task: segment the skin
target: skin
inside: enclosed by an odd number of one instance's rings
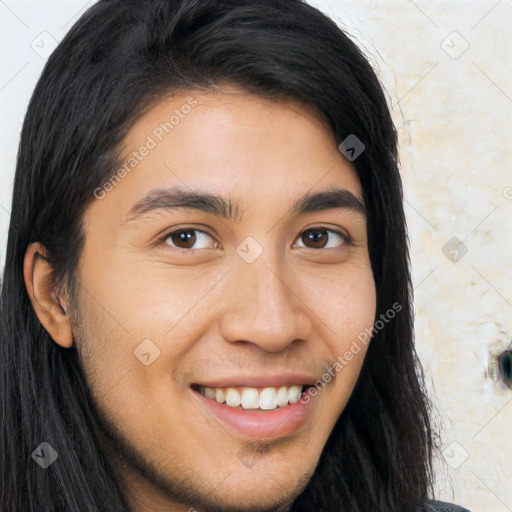
[[[322,450],[355,385],[366,351],[365,346],[313,400],[311,415],[301,428],[276,440],[250,439],[226,427],[201,406],[190,384],[222,376],[275,373],[291,368],[320,377],[365,328],[371,328],[376,314],[375,287],[369,259],[365,217],[351,210],[330,209],[306,214],[293,214],[291,204],[304,194],[339,186],[362,198],[361,185],[353,167],[338,150],[331,128],[308,108],[289,102],[275,102],[232,89],[204,94],[193,91],[162,100],[135,123],[124,141],[124,156],[140,149],[154,129],[192,97],[199,102],[142,161],[100,200],[93,198],[83,217],[87,240],[77,268],[78,293],[75,302],[51,290],[52,274],[40,243],[30,245],[24,262],[27,290],[39,319],[59,346],[78,349],[100,420],[109,428],[102,444],[133,511],[284,511],[311,478]],[[226,196],[239,203],[244,215],[238,220],[226,220],[204,212],[188,209],[151,211],[133,222],[125,223],[129,210],[150,190],[178,185]],[[326,249],[301,239],[306,229],[315,227],[339,231],[349,236],[349,243],[332,233]],[[178,238],[165,236],[185,227],[206,232],[186,254]],[[133,352],[147,338],[160,350],[160,355],[146,367]],[[249,264],[235,250],[250,235],[264,251]],[[241,462],[240,452],[258,457],[251,467]]]

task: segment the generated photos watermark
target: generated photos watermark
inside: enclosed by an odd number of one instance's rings
[[[101,187],[97,187],[93,193],[95,198],[100,200],[105,198],[106,194],[111,191],[145,158],[151,153],[166,136],[174,130],[187,115],[191,113],[192,109],[198,105],[197,99],[190,97],[179,109],[175,109],[174,112],[167,121],[161,123],[153,129],[139,149],[126,158],[123,166],[114,173]]]
[[[311,398],[315,396],[340,372],[347,366],[354,357],[362,350],[362,346],[367,346],[373,335],[382,330],[402,309],[402,305],[396,301],[385,313],[381,314],[378,320],[376,320],[372,328],[365,328],[352,342],[350,348],[345,351],[343,355],[339,355],[337,359],[331,366],[317,381],[302,394],[300,399],[301,403],[306,404],[310,402]]]

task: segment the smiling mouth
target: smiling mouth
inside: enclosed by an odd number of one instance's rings
[[[209,387],[198,385],[193,385],[192,389],[203,396],[220,404],[236,409],[255,411],[271,411],[281,408],[285,408],[299,401],[301,397],[311,386],[307,385],[297,385],[274,387],[265,387],[261,388],[251,387]]]

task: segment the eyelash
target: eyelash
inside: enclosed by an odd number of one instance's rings
[[[172,236],[184,232],[195,232],[204,234],[212,238],[215,238],[206,231],[194,228],[182,228],[167,233],[158,240],[157,244],[168,248],[173,251],[177,251],[183,254],[197,251],[203,249],[186,249],[175,247],[173,247],[167,243],[168,239]],[[339,246],[333,249],[346,245],[351,246],[352,242],[349,236],[344,232],[321,226],[318,227],[308,228],[301,233],[297,239],[299,239],[306,233],[312,231],[326,231],[332,234],[337,235],[342,239],[343,243]],[[317,248],[317,250],[325,250],[332,249],[334,248]],[[316,250],[315,248],[305,247],[299,247],[299,248]],[[329,244],[331,236],[329,236],[327,242]],[[295,242],[293,247],[297,246]],[[215,243],[219,245],[219,242]]]

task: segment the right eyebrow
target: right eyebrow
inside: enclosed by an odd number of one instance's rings
[[[241,217],[241,211],[239,205],[227,198],[205,192],[185,189],[180,186],[175,186],[170,188],[152,190],[134,205],[130,210],[124,222],[125,223],[131,223],[153,211],[158,210],[173,210],[178,208],[199,210],[229,220],[239,220]]]

